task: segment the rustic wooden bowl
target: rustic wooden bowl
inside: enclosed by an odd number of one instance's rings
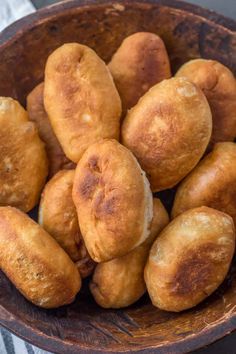
[[[26,95],[34,86],[42,80],[45,62],[50,52],[65,42],[78,41],[86,44],[95,49],[107,62],[124,37],[137,31],[150,31],[160,34],[166,43],[171,60],[173,72],[185,61],[199,56],[217,59],[236,72],[236,23],[204,9],[175,0],[103,1],[70,0],[44,9],[17,22],[6,29],[0,36],[0,95],[16,97],[24,104]],[[42,310],[32,305],[24,299],[1,272],[0,277],[0,324],[33,344],[56,353],[69,353],[127,352],[129,351],[153,353],[156,348],[159,353],[184,353],[206,345],[224,336],[236,328],[236,281],[234,268],[219,290],[198,307],[180,314],[162,312],[152,306],[146,295],[138,303],[124,310],[103,310],[97,306],[88,292],[86,284],[83,290],[72,305],[55,310]],[[161,195],[168,205],[169,200],[168,192]]]

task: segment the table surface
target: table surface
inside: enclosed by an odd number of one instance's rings
[[[189,3],[200,5],[215,11],[224,15],[225,16],[230,17],[236,20],[236,0],[188,0]],[[232,334],[219,341],[207,347],[200,350],[194,352],[194,354],[236,354],[236,332]],[[31,0],[31,1],[37,9],[52,4],[59,2],[58,0]]]

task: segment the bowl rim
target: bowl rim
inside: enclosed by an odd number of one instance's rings
[[[64,342],[60,336],[51,336],[39,331],[31,326],[26,324],[22,318],[18,318],[15,314],[13,314],[0,305],[0,325],[12,333],[35,346],[56,354],[65,354],[63,353],[72,354],[78,353],[95,354],[100,354],[105,353],[109,354],[120,353],[152,353],[153,350],[158,350],[158,354],[164,354],[171,353],[178,354],[189,353],[195,350],[200,349],[217,341],[236,330],[236,313],[228,313],[226,318],[223,318],[216,322],[207,329],[202,330],[198,335],[193,334],[189,337],[181,339],[177,342],[171,343],[164,346],[150,346],[144,349],[137,350],[128,348],[123,350],[111,350],[97,349],[95,350],[81,344],[79,346],[72,343]]]
[[[89,7],[93,5],[98,6],[118,4],[124,5],[147,4],[158,4],[190,13],[222,27],[230,32],[235,33],[236,29],[236,21],[228,18],[215,12],[197,5],[191,4],[181,0],[67,0],[66,2],[62,1],[45,7],[18,20],[7,27],[0,33],[0,51],[5,49],[20,37],[27,31],[39,24],[64,12],[78,7],[83,8]],[[24,340],[43,349],[56,353],[64,353],[71,354],[80,353],[102,354],[105,350],[95,350],[86,346],[81,345],[79,347],[64,341],[62,337],[51,336],[41,332],[30,325],[26,324],[22,318],[18,318],[16,314],[13,314],[0,305],[0,325]],[[168,351],[176,353],[186,353],[203,347],[223,338],[228,334],[236,330],[236,313],[232,312],[196,335],[194,334],[177,342],[165,345],[165,347],[160,346],[151,346],[144,349],[136,350],[129,349],[115,352],[120,353],[125,353],[129,352],[142,353],[158,349],[158,354],[166,354]],[[106,350],[105,353],[115,353],[111,350]],[[61,348],[57,352],[57,348]]]
[[[64,10],[69,10],[78,7],[84,8],[93,5],[100,6],[108,4],[115,4],[128,5],[137,3],[144,4],[158,4],[183,11],[189,12],[217,25],[221,26],[230,31],[235,32],[236,30],[236,21],[216,12],[197,5],[188,3],[182,0],[68,0],[65,2],[62,0],[57,3],[55,3],[37,10],[34,12],[29,14],[7,26],[4,30],[0,32],[0,48],[1,50],[19,37],[26,31],[33,27],[36,22],[41,23],[51,17],[54,17]]]

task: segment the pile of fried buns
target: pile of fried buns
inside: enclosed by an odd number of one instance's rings
[[[159,36],[153,33],[139,32],[125,38],[107,65],[90,47],[77,43],[66,43],[52,52],[46,62],[44,80],[28,94],[26,110],[13,98],[0,96],[0,268],[23,295],[35,305],[45,308],[54,308],[71,303],[79,292],[84,278],[89,277],[89,288],[96,302],[104,308],[122,308],[133,304],[147,291],[154,306],[164,310],[178,312],[195,306],[215,291],[227,276],[235,250],[236,191],[236,81],[232,72],[220,62],[199,58],[186,62],[173,77],[165,44]],[[176,188],[175,199],[169,216],[157,193]],[[39,203],[38,224],[26,214]]]

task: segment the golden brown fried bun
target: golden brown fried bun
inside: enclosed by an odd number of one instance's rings
[[[177,77],[184,76],[186,77],[202,89],[209,103],[211,109],[213,122],[213,129],[210,144],[211,148],[215,142],[232,141],[236,138],[236,81],[232,72],[226,67],[217,61],[202,59],[196,59],[188,62],[180,68],[176,75]]]
[[[171,77],[171,73],[169,60],[165,45],[161,38],[157,35],[153,33],[143,32],[138,32],[124,39],[121,45],[113,56],[110,63],[108,65],[121,98],[124,114],[137,103],[140,97],[151,87],[155,84]]]
[[[234,252],[235,246],[235,232],[233,220],[230,216],[214,209],[204,207],[188,210],[176,218],[163,230],[153,245],[150,252],[147,264],[145,268],[145,280],[148,292],[153,304],[163,310],[178,312],[195,306],[216,290],[224,279],[229,269]]]
[[[39,223],[60,245],[68,254],[74,262],[80,259],[80,254],[79,245],[82,238],[79,227],[76,209],[72,199],[72,189],[75,171],[73,170],[62,170],[57,173],[46,185],[41,196],[41,199],[39,209]]]
[[[110,73],[104,62],[100,59],[94,51],[86,46],[76,43],[67,43],[55,50],[49,57],[46,64],[45,75],[44,100],[45,107],[54,131],[67,157],[71,160],[77,163],[88,146],[102,138],[119,138],[121,107],[121,103],[120,98]]]
[[[159,199],[154,198],[153,203],[153,218],[151,226],[151,231],[149,236],[145,242],[123,257],[117,258],[110,261],[98,264],[96,268],[92,279],[90,283],[90,289],[97,303],[104,308],[120,308],[128,306],[135,302],[145,293],[146,289],[143,273],[150,247],[152,243],[158,234],[169,222],[169,217],[164,207]]]
[[[47,154],[49,162],[49,177],[53,176],[57,172],[62,169],[70,169],[75,167],[74,163],[67,159],[61,147],[59,142],[54,133],[52,128],[48,117],[46,112],[44,108],[43,97],[44,83],[40,83],[31,91],[27,97],[27,110],[29,115],[29,119],[35,123],[38,129],[39,134],[40,138],[44,141]]]
[[[79,227],[76,209],[72,199],[72,189],[75,171],[73,170],[62,170],[57,173],[46,185],[43,191],[39,209],[39,223],[59,244],[67,253],[70,257],[78,266],[81,276],[84,277],[90,275],[94,268],[95,264],[91,259],[85,247]]]
[[[217,209],[228,214],[233,218],[236,226],[236,144],[231,142],[226,142],[224,143],[218,143],[214,146],[213,151],[206,156],[186,178],[180,185],[177,190],[172,211],[172,216],[175,217],[186,210],[203,205]]]
[[[36,305],[45,308],[55,308],[72,302],[80,289],[81,281],[79,273],[76,267],[70,258],[52,237],[24,213],[12,207],[0,207],[0,268],[23,295],[30,301]]]
[[[173,78],[164,81],[152,87],[127,114],[122,127],[122,136],[123,144],[133,152],[150,181],[152,191],[156,192],[173,187],[189,173],[199,161],[208,145],[212,129],[212,121],[210,109],[206,99],[201,90],[186,79],[182,78]]]
[[[19,103],[11,98],[5,97],[0,97],[0,187],[0,206],[9,205],[14,206],[26,212],[32,209],[37,203],[42,189],[45,183],[48,171],[48,165],[47,158],[43,142],[39,138],[37,130],[33,122],[29,122],[27,113]]]
[[[72,196],[77,209],[79,221],[80,229],[84,239],[86,247],[92,259],[97,262],[104,262],[124,255],[145,241],[150,232],[150,226],[153,215],[152,195],[145,174],[141,169],[137,161],[130,151],[116,141],[106,139],[90,146],[84,154],[78,164],[76,169]]]

